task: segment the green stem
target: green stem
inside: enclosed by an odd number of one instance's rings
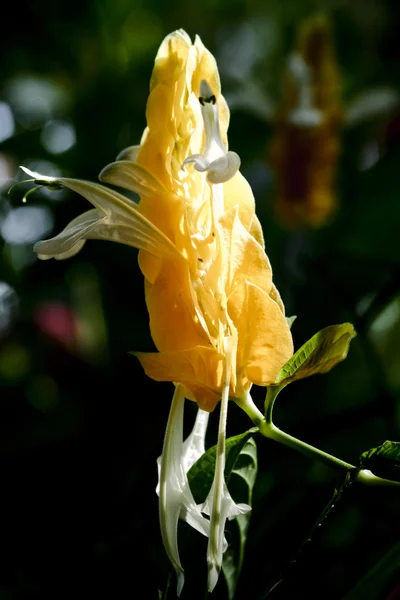
[[[275,400],[281,388],[271,386],[268,390],[265,403],[266,413],[264,417],[251,398],[250,394],[240,399],[235,399],[236,403],[242,408],[258,428],[260,433],[265,437],[281,443],[307,456],[312,459],[316,459],[334,469],[348,472],[357,468],[353,465],[336,457],[297,438],[286,433],[275,426],[272,420],[272,413]],[[370,470],[359,470],[355,478],[357,482],[369,485],[400,487],[400,482],[385,479],[375,476]]]
[[[265,421],[259,429],[261,434],[268,438],[281,443],[311,458],[316,459],[325,464],[336,469],[347,471],[355,468],[355,466],[311,445],[304,442],[284,432],[278,428],[272,423],[269,424]]]
[[[400,487],[400,482],[392,480],[382,478],[374,475],[371,471],[366,469],[361,469],[357,474],[355,481],[369,485],[378,486],[383,486]]]
[[[308,444],[284,432],[274,425],[272,421],[272,412],[275,399],[279,391],[279,388],[269,388],[266,401],[266,418],[254,403],[249,393],[246,398],[238,400],[236,398],[236,403],[244,410],[259,429],[260,433],[265,437],[272,439],[302,453],[311,458],[316,459],[334,468],[347,471],[355,468],[353,465]]]

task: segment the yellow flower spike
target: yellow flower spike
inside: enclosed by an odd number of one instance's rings
[[[231,386],[230,398],[239,398],[244,396],[251,383],[265,386],[273,382],[276,375],[280,368],[293,354],[293,342],[285,317],[280,297],[272,283],[272,273],[268,259],[261,247],[242,225],[236,209],[225,214],[221,221],[226,258],[221,275],[227,299],[227,311],[231,324],[237,332],[237,379],[236,386]],[[209,348],[200,344],[192,349],[174,353],[136,353],[147,374],[154,379],[176,381],[180,374],[180,379],[190,391],[189,397],[197,402],[203,410],[213,410],[219,401],[222,390],[222,363],[223,355],[215,348]],[[211,268],[204,281],[205,290],[212,288],[214,275]],[[179,311],[171,327],[171,332],[178,326],[177,321],[183,312]],[[163,320],[160,325],[170,327]],[[181,325],[180,332],[185,329]]]
[[[189,278],[187,265],[176,261],[164,260],[154,284],[147,282],[145,287],[146,301],[150,318],[150,327],[153,339],[159,351],[177,351],[200,345],[205,345],[209,343],[208,335],[198,318],[192,298],[191,282]]]
[[[136,354],[147,374],[157,380],[174,382],[176,388],[167,427],[160,467],[160,523],[165,549],[178,575],[178,593],[183,587],[183,571],[177,544],[178,519],[182,518],[205,535],[212,533],[208,549],[209,589],[216,584],[226,543],[224,539],[224,521],[250,508],[246,506],[235,505],[224,481],[226,420],[229,398],[245,404],[252,383],[266,385],[274,381],[279,370],[293,354],[292,340],[281,299],[272,282],[272,270],[265,252],[261,226],[255,214],[254,198],[250,187],[239,171],[240,160],[237,154],[228,150],[227,135],[229,112],[220,90],[220,82],[215,60],[197,37],[193,45],[185,32],[181,30],[167,36],[156,57],[146,114],[148,123],[139,146],[130,146],[100,172],[100,180],[138,193],[141,201],[137,204],[103,185],[67,178],[53,178],[26,171],[38,185],[63,186],[80,193],[96,207],[76,218],[56,238],[36,243],[35,248],[41,258],[66,258],[79,251],[87,238],[107,239],[139,248],[139,264],[145,278],[145,296],[150,319],[150,330],[158,352]],[[201,411],[212,412],[219,403],[221,407],[218,440],[219,453],[211,492],[202,510],[210,515],[210,521],[202,515],[191,494],[187,478],[188,458],[182,435],[184,398],[197,402]],[[206,420],[194,433],[200,436],[195,451],[203,447]]]

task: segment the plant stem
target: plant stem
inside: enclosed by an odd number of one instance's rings
[[[355,468],[355,466],[332,455],[300,440],[282,431],[272,423],[268,424],[265,421],[259,429],[261,434],[270,439],[272,439],[285,445],[311,458],[316,459],[325,464],[336,469],[347,471]]]
[[[317,460],[336,470],[345,471],[356,470],[357,467],[320,449],[300,440],[292,435],[286,433],[275,426],[272,420],[273,407],[275,399],[281,388],[275,387],[269,387],[265,403],[266,413],[265,418],[253,401],[249,393],[245,398],[239,399],[235,399],[236,403],[246,412],[263,436],[283,444],[315,460]],[[354,479],[358,482],[369,485],[400,487],[400,482],[384,479],[374,475],[370,470],[363,469],[358,471]]]
[[[245,411],[259,429],[260,433],[265,437],[281,443],[304,454],[310,458],[317,459],[331,467],[346,471],[356,468],[353,465],[304,442],[284,432],[274,425],[272,421],[272,413],[273,405],[277,392],[278,388],[272,388],[272,392],[267,394],[266,407],[266,417],[264,417],[260,410],[255,405],[249,393],[246,398],[241,400],[236,400],[237,404]]]

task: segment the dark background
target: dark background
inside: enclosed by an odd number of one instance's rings
[[[331,18],[342,83],[343,107],[359,92],[382,85],[397,90],[400,82],[398,33],[399,3],[375,0],[315,2],[206,0],[197,3],[123,0],[5,3],[0,44],[0,371],[1,527],[0,600],[87,598],[157,598],[170,572],[160,540],[156,493],[156,459],[160,452],[173,386],[148,380],[129,350],[153,350],[135,249],[102,242],[89,242],[79,255],[67,262],[38,262],[31,248],[35,241],[58,232],[68,221],[89,208],[85,200],[68,192],[37,191],[22,204],[25,184],[6,194],[13,182],[22,179],[19,163],[47,174],[62,174],[92,180],[127,145],[138,143],[145,124],[145,109],[150,75],[157,48],[166,34],[182,26],[193,39],[197,32],[219,62],[223,90],[229,100],[250,73],[261,90],[279,106],[284,66],[301,20],[323,9]],[[275,130],[272,124],[239,105],[231,114],[230,147],[241,155],[244,174],[252,184],[277,284],[289,313],[298,315],[292,330],[296,349],[322,327],[350,320],[358,331],[347,360],[328,374],[291,385],[277,400],[276,423],[285,430],[354,464],[362,451],[399,436],[400,348],[400,243],[400,113],[394,108],[341,133],[342,151],[337,167],[339,211],[326,228],[289,230],[274,215],[274,178],[267,151]],[[270,598],[343,598],[391,549],[392,555],[379,566],[367,588],[347,598],[385,599],[396,586],[399,560],[399,492],[352,486]],[[239,598],[261,598],[291,558],[341,479],[335,472],[270,441],[258,439],[259,475],[254,493],[253,516]],[[204,598],[206,568],[204,539],[194,536],[194,552],[181,552],[198,585],[187,585],[182,598]],[[233,404],[229,414],[229,434],[240,433],[252,424]],[[216,443],[216,414],[212,418],[207,442]],[[260,389],[253,394],[261,407],[265,391]],[[225,597],[223,582],[212,597]],[[188,402],[187,413],[192,419],[196,408]]]

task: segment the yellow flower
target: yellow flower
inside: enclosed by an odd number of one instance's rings
[[[236,336],[237,370],[232,378],[231,393],[233,397],[245,394],[251,382],[265,385],[272,382],[278,370],[293,353],[292,341],[278,293],[272,283],[271,269],[263,248],[262,232],[255,213],[254,199],[250,188],[237,169],[239,162],[235,154],[226,152],[226,132],[230,113],[220,92],[218,72],[214,59],[197,37],[193,47],[184,32],[175,32],[163,42],[156,58],[147,110],[148,125],[139,147],[129,149],[125,156],[135,156],[136,163],[151,172],[168,190],[161,200],[159,195],[143,197],[138,209],[168,236],[186,260],[161,260],[141,249],[139,260],[146,282],[146,299],[149,311],[151,332],[160,354],[137,354],[148,375],[159,380],[179,381],[187,387],[189,397],[197,401],[201,409],[212,410],[220,399],[223,364],[223,337],[228,334]],[[121,161],[108,166],[100,175],[103,181],[126,187],[130,165]],[[188,166],[192,161],[199,173]],[[207,177],[200,171],[208,171]]]
[[[219,221],[223,242],[222,248],[226,259],[223,270],[219,277],[221,287],[220,312],[212,319],[205,317],[211,323],[207,329],[212,331],[213,324],[218,318],[223,337],[228,329],[235,338],[237,343],[235,358],[236,372],[231,381],[230,397],[244,398],[251,383],[266,385],[273,382],[280,367],[289,359],[293,352],[291,335],[284,316],[283,307],[272,281],[272,274],[268,260],[261,246],[243,226],[238,216],[238,211],[234,208],[227,212]],[[200,344],[180,350],[138,355],[148,375],[161,381],[181,381],[189,391],[188,397],[196,400],[203,410],[212,410],[221,398],[224,352],[219,343],[219,330],[208,337],[208,345]],[[211,270],[199,284],[202,292],[206,291],[211,305],[217,294],[210,291],[215,275]],[[178,312],[173,323],[176,332],[182,325],[182,312]],[[168,284],[164,282],[156,296],[157,300],[162,298],[161,294]],[[160,319],[160,327],[166,322]]]
[[[160,381],[173,381],[176,385],[160,463],[160,520],[164,545],[178,576],[178,594],[183,584],[183,571],[178,552],[176,531],[179,516],[208,537],[209,590],[216,585],[222,561],[225,520],[251,509],[246,505],[235,505],[224,482],[226,418],[229,398],[250,403],[249,392],[252,384],[267,385],[274,382],[278,371],[293,353],[293,345],[282,302],[272,280],[272,271],[265,251],[261,227],[255,213],[254,197],[248,184],[239,171],[240,160],[237,154],[228,150],[226,136],[230,113],[220,90],[219,76],[215,60],[197,37],[193,45],[185,32],[180,30],[166,37],[156,57],[147,109],[147,125],[140,144],[127,149],[100,173],[100,180],[139,193],[139,205],[103,185],[66,178],[52,178],[29,172],[38,185],[65,186],[83,195],[96,207],[75,219],[55,238],[37,243],[35,249],[41,258],[67,258],[81,249],[86,239],[92,238],[113,240],[139,248],[139,264],[145,278],[145,291],[152,336],[159,353],[136,353],[148,375]],[[211,516],[208,521],[194,501],[186,478],[185,449],[182,439],[183,407],[186,398],[196,401],[200,410],[211,412],[221,400],[218,452],[213,486],[202,510]]]
[[[254,197],[248,184],[238,170],[240,162],[237,155],[226,148],[226,132],[230,113],[221,94],[217,67],[214,59],[197,37],[193,46],[185,33],[179,30],[166,38],[157,53],[147,109],[148,124],[139,147],[128,148],[117,161],[107,166],[100,175],[100,180],[140,193],[141,201],[136,205],[117,193],[96,184],[69,179],[47,178],[48,183],[65,185],[87,197],[97,207],[72,222],[60,236],[37,244],[35,248],[41,257],[67,258],[81,248],[85,238],[102,237],[139,247],[139,263],[145,278],[146,300],[149,312],[151,334],[160,353],[137,354],[148,375],[158,380],[182,382],[187,390],[187,395],[203,409],[213,411],[221,396],[225,336],[233,336],[233,366],[230,390],[231,397],[243,398],[252,383],[266,385],[274,381],[275,375],[293,353],[292,339],[284,314],[283,305],[273,284],[270,264],[263,248],[262,232],[255,211]],[[37,175],[36,179],[43,184],[46,178]]]

